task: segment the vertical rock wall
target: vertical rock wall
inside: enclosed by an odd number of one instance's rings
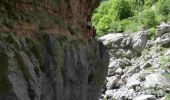
[[[106,48],[101,43],[94,40],[88,41],[85,37],[85,24],[86,18],[92,11],[97,4],[97,0],[1,0],[0,3],[0,100],[97,100],[99,97],[101,88],[106,76],[107,72],[107,66],[109,58]]]

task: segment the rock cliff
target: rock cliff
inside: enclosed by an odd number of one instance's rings
[[[1,0],[0,3],[0,72],[0,100],[97,100],[100,96],[100,91],[103,83],[107,74],[107,66],[109,59],[109,57],[106,49],[101,42],[97,42],[95,39],[90,41],[86,39],[85,21],[88,15],[90,15],[93,10],[98,3],[97,0]]]

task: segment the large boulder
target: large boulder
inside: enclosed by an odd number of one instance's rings
[[[107,89],[108,90],[112,89],[116,83],[121,79],[115,76],[110,76],[112,77],[107,77],[107,81],[108,81],[106,85]]]
[[[133,49],[140,53],[143,49],[144,50],[148,39],[147,36],[147,32],[149,31],[140,31],[135,33],[134,33],[132,37],[132,41],[131,45]]]
[[[103,42],[104,45],[109,45],[114,44],[115,48],[116,46],[120,46],[121,41],[124,39],[124,35],[121,33],[110,33],[106,35],[104,35],[104,36],[99,38],[98,40],[102,42]]]
[[[164,23],[165,22],[161,23],[162,24],[158,27],[157,34],[159,37],[160,37],[166,33],[169,33],[170,31],[170,24]]]
[[[134,100],[156,100],[156,97],[153,95],[142,95],[140,96],[139,96],[133,99]]]
[[[164,46],[169,47],[170,45],[170,33],[167,33],[163,35],[162,36],[157,38],[155,41],[155,43],[160,44],[162,46]]]
[[[138,73],[133,75],[127,79],[127,83],[126,86],[130,88],[132,88],[140,85],[140,80],[139,79],[140,73],[139,75]]]
[[[155,87],[158,88],[156,87],[161,88],[167,89],[170,88],[170,80],[166,79],[167,78],[162,75],[157,73],[154,73],[149,75],[146,77],[146,79],[144,83],[144,87],[147,88],[153,88]]]

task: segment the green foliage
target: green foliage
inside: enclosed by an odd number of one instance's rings
[[[148,10],[139,15],[139,19],[142,26],[143,25],[144,30],[145,29],[153,27],[157,25],[156,17],[154,11],[150,10]]]
[[[154,38],[155,36],[156,38],[156,27],[155,29],[154,27],[150,29],[148,34],[150,39]]]
[[[120,32],[124,32],[124,30],[126,30],[129,24],[130,25],[131,24],[131,20],[126,19],[121,21],[120,21],[117,31]]]
[[[112,8],[114,9],[110,9],[111,13],[111,14],[115,14],[116,19],[121,20],[125,19],[132,16],[133,14],[132,9],[130,3],[126,0],[113,0],[112,3],[111,8]]]
[[[169,7],[170,3],[170,0],[158,0],[158,6],[157,4],[158,10],[157,9],[158,13],[158,14],[167,15],[169,14],[170,10],[170,5]]]
[[[145,6],[149,6],[150,7],[155,4],[158,0],[145,0]]]
[[[93,23],[97,30],[97,34],[100,36],[110,32],[126,32],[130,33],[143,30],[150,29],[150,33],[149,34],[151,38],[155,36],[155,28],[163,21],[168,22],[166,21],[170,21],[170,0],[107,0],[103,2],[102,2],[100,7],[96,10],[92,19]]]
[[[119,24],[118,21],[121,20],[125,19],[132,16],[133,14],[133,13],[130,3],[126,0],[109,0],[107,1],[103,1],[100,6],[97,10],[92,19],[93,23],[94,26],[96,27],[98,35],[103,35],[108,32],[113,31],[117,31],[118,25]]]
[[[141,11],[143,8],[144,2],[145,4],[144,0],[128,0],[131,4],[132,7],[134,11]]]

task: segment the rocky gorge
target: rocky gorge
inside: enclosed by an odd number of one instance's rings
[[[170,100],[169,93],[170,95],[170,24],[166,23],[162,23],[157,29],[155,37],[151,38],[150,38],[149,34],[150,30],[140,31],[133,34],[119,33],[110,33],[106,35],[99,38],[99,40],[103,42],[103,44],[107,46],[109,50],[110,58],[110,63],[108,67],[108,75],[105,82],[105,85],[102,90],[103,94],[100,100]]]

